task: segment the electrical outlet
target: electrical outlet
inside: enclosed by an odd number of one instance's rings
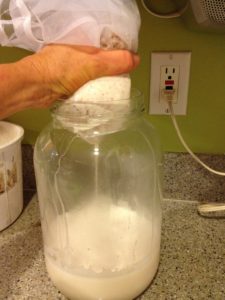
[[[164,102],[168,100],[172,102],[173,104],[177,103],[178,99],[179,79],[179,74],[180,74],[179,70],[179,66],[173,66],[167,65],[169,66],[161,66],[160,69],[160,97],[159,101],[164,103]]]
[[[186,115],[187,103],[188,97],[189,81],[191,54],[190,52],[153,52],[151,58],[151,73],[150,96],[150,108],[149,110],[150,114],[165,115],[169,114],[169,111],[167,102],[168,100],[172,102],[175,115]]]

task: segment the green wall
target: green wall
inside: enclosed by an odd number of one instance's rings
[[[149,95],[150,69],[150,53],[153,51],[192,51],[192,57],[190,83],[187,116],[183,116],[177,117],[181,130],[187,142],[195,152],[204,153],[225,153],[225,35],[219,35],[190,31],[184,24],[182,18],[170,19],[162,19],[154,17],[149,14],[140,6],[142,18],[142,26],[140,36],[140,54],[142,62],[137,71],[132,75],[136,86],[144,92],[146,103],[148,109]],[[148,118],[157,128],[160,134],[164,150],[177,152],[185,151],[178,140],[169,116],[148,116]]]
[[[149,100],[150,64],[150,55],[152,51],[192,51],[192,58],[190,83],[187,116],[177,117],[180,127],[187,142],[195,152],[204,153],[225,153],[225,62],[225,35],[215,35],[190,31],[184,24],[181,18],[173,19],[159,19],[148,14],[140,4],[140,9],[142,17],[142,26],[140,34],[140,47],[139,51],[141,58],[141,64],[137,70],[132,73],[133,85],[143,91],[147,108]],[[49,120],[49,112],[46,110],[30,110],[14,115],[10,120],[22,125],[26,130],[25,142],[33,143],[38,133],[41,129]],[[169,116],[146,116],[157,128],[161,137],[162,144],[165,151],[184,151],[178,140],[170,120]],[[0,63],[13,61],[29,53],[20,49],[1,48],[0,51]]]

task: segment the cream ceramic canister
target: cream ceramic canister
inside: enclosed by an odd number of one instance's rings
[[[24,131],[22,127],[6,122],[2,121],[0,123],[0,231],[4,229],[13,223],[18,217],[22,211],[23,207],[23,199],[22,176],[22,166],[21,145],[21,141],[24,135]]]

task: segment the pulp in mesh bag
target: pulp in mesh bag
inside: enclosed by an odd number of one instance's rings
[[[62,105],[58,106],[58,120],[74,132],[77,133],[85,139],[91,142],[91,137],[95,131],[100,135],[104,135],[104,133],[116,131],[122,127],[124,119],[130,108],[130,99],[131,81],[129,75],[124,75],[122,76],[110,76],[101,78],[89,82],[82,87],[68,100]]]

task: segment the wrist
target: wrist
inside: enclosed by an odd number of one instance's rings
[[[24,105],[27,106],[24,108],[41,107],[45,107],[49,106],[52,102],[60,97],[60,94],[56,92],[52,89],[53,83],[52,83],[54,79],[48,74],[44,62],[41,63],[37,54],[33,54],[22,59],[14,64],[15,72],[18,76],[20,80],[20,86],[22,86],[25,101]]]

